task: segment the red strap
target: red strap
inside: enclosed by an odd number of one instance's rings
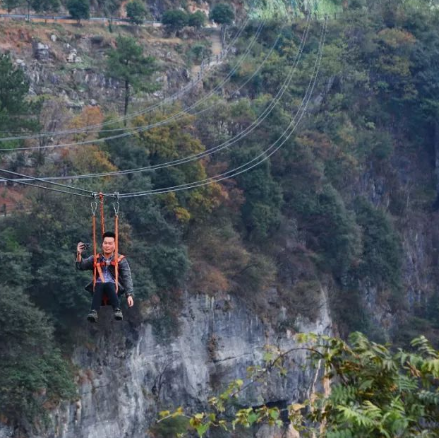
[[[118,215],[116,212],[115,217],[115,253],[114,257],[115,263],[115,276],[116,294],[118,291],[118,266],[119,262],[118,245]]]
[[[97,262],[96,243],[96,218],[95,214],[93,214],[92,219],[92,223],[93,243],[93,255],[94,253],[93,260],[93,292],[95,289],[97,273],[97,265],[96,260]]]
[[[101,224],[101,234],[103,235],[105,232],[105,228],[104,209],[104,196],[102,192],[99,193],[100,204],[100,208]]]
[[[118,262],[119,264],[125,257],[124,255],[120,255],[119,253]],[[113,266],[116,266],[116,262],[114,257],[110,264]],[[102,267],[104,264],[105,266],[105,262],[101,262]]]
[[[105,283],[104,278],[102,270],[102,263],[98,260],[100,260],[101,256],[102,255],[98,254],[96,259],[94,259],[94,263],[97,271],[99,275],[99,277],[102,283]]]

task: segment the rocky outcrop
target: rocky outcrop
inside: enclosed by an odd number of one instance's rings
[[[61,438],[137,438],[151,435],[145,433],[156,420],[158,411],[183,406],[190,411],[201,410],[206,404],[208,397],[220,391],[229,382],[237,378],[245,378],[248,366],[262,363],[265,345],[275,345],[284,350],[294,347],[295,342],[291,332],[277,333],[252,312],[242,301],[228,297],[218,300],[208,296],[192,296],[187,293],[178,321],[177,335],[167,336],[155,329],[153,324],[145,323],[135,326],[126,321],[117,325],[112,319],[111,312],[104,309],[98,326],[90,328],[89,338],[82,347],[77,348],[74,354],[75,365],[80,369],[78,383],[79,397],[77,402],[58,409],[53,416],[53,428],[46,436]],[[288,377],[283,379],[278,374],[269,375],[269,385],[254,384],[240,397],[240,405],[255,406],[268,402],[284,406],[288,403],[305,398],[315,372],[312,368],[302,369],[305,358],[302,353],[295,353],[290,359]],[[331,324],[327,304],[322,304],[319,317],[315,323],[306,320],[296,321],[299,330],[330,334]],[[258,436],[270,437],[261,431]],[[286,317],[281,311],[279,318]],[[280,431],[273,431],[274,437]]]

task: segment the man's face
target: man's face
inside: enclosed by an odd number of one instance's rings
[[[103,253],[106,254],[110,254],[114,252],[115,248],[115,239],[112,237],[105,237],[102,244]]]

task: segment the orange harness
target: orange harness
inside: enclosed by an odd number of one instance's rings
[[[93,244],[93,254],[94,258],[93,271],[93,291],[95,288],[98,274],[100,279],[104,284],[104,278],[102,270],[102,267],[106,265],[106,262],[100,261],[101,255],[97,253],[96,222],[97,198],[99,198],[100,204],[101,232],[103,235],[105,231],[104,208],[104,194],[102,192],[94,194],[94,202],[92,202],[92,222]],[[116,293],[118,293],[119,277],[118,266],[119,262],[125,258],[125,256],[119,254],[119,219],[118,215],[119,211],[119,194],[115,192],[116,200],[113,206],[115,214],[114,218],[115,220],[115,246],[114,259],[109,263],[115,267],[115,281]]]
[[[114,257],[112,261],[108,263],[100,259],[102,258],[101,254],[97,254],[96,260],[95,258],[94,261],[94,267],[93,272],[94,270],[93,283],[95,285],[97,281],[96,271],[102,283],[104,283],[104,277],[102,269],[105,266],[110,266],[110,265],[115,267],[115,280],[118,279],[118,275],[116,274],[118,270],[118,264],[126,257],[123,255],[119,254],[118,258],[116,263]],[[118,285],[116,282],[116,292],[118,292]]]
[[[101,260],[101,254],[97,254],[97,258],[94,261],[94,266],[93,273],[94,271],[93,282],[93,289],[94,289],[97,281],[96,272],[97,272],[102,283],[105,283],[103,274],[102,267],[111,265],[115,267],[115,281],[116,293],[118,293],[118,285],[117,281],[118,275],[117,277],[118,266],[119,262],[125,258],[124,254],[119,256],[117,260],[113,259],[110,263],[104,262],[106,261]],[[104,292],[102,299],[102,305],[105,306],[108,304],[108,297]]]

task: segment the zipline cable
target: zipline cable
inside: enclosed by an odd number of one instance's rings
[[[65,194],[70,195],[85,197],[89,197],[89,195],[61,190],[36,184],[29,183],[21,181],[18,181],[14,179],[8,178],[3,178],[3,180],[7,182],[16,183],[36,188],[43,189],[56,192]],[[0,172],[4,170],[0,169]]]
[[[88,194],[92,194],[93,192],[89,190],[82,189],[82,188],[54,182],[50,181],[47,180],[43,178],[30,176],[4,169],[0,169],[0,173],[1,172],[11,175],[23,177],[26,177],[26,181],[28,180],[41,182],[49,184],[67,189],[75,190],[88,193]],[[25,182],[25,181],[17,179],[11,179],[3,178],[3,180],[7,180],[7,181],[11,180],[18,183]]]
[[[322,34],[319,46],[319,53],[315,63],[314,70],[304,98],[295,116],[279,138],[271,145],[257,156],[251,160],[238,167],[218,175],[200,181],[159,189],[154,189],[147,191],[141,192],[123,193],[119,194],[120,198],[131,198],[172,192],[191,189],[227,179],[231,178],[240,174],[248,171],[265,161],[277,151],[291,136],[295,130],[306,112],[310,100],[316,83],[321,62],[326,33],[327,23],[325,18],[325,26],[322,27]],[[295,121],[296,117],[299,113],[303,106],[302,113],[296,123]],[[277,147],[276,144],[285,136],[285,138]],[[253,163],[261,157],[263,157],[258,163]],[[252,163],[251,167],[245,167]],[[265,154],[273,149],[268,155]]]
[[[47,181],[58,180],[65,180],[69,179],[73,180],[89,178],[94,178],[112,176],[118,176],[160,169],[187,163],[211,155],[216,152],[232,145],[246,136],[264,121],[272,111],[282,97],[292,79],[295,70],[303,53],[303,49],[307,39],[310,25],[310,18],[308,17],[307,26],[302,36],[298,52],[292,67],[284,82],[276,95],[271,102],[252,124],[232,138],[215,147],[203,152],[179,159],[151,166],[143,167],[135,169],[130,169],[96,174],[87,174],[58,177],[48,177],[42,178]],[[273,45],[270,52],[274,49]]]
[[[77,130],[60,131],[56,131],[49,134],[47,133],[43,133],[32,135],[20,136],[0,137],[0,142],[17,140],[34,139],[45,137],[59,133],[59,135],[66,135],[89,132],[88,126]],[[250,45],[235,66],[228,75],[227,78],[222,85],[232,76],[243,62],[250,52],[257,39],[266,21],[262,21],[259,25],[256,33],[252,40]],[[137,113],[130,114],[127,118],[133,118],[152,111],[163,105],[163,101],[162,101]],[[52,145],[52,147],[63,147],[80,145],[84,144],[88,144],[91,142],[101,142],[96,140],[92,141],[90,141],[56,145]],[[0,149],[1,152],[11,152],[21,150],[28,150],[36,148],[34,147],[27,147],[29,148]],[[125,120],[124,117],[120,117],[120,118],[105,122],[107,124],[113,124]],[[194,103],[191,107],[195,106],[200,102],[205,101],[209,96],[205,96]],[[99,124],[95,125],[89,125],[95,127],[103,126],[103,124]],[[51,147],[49,146],[51,145],[39,147],[38,149]],[[132,135],[129,133],[125,133],[123,136]],[[184,113],[188,110],[180,111],[180,113]],[[211,95],[215,92],[210,91]],[[111,138],[120,138],[119,136]],[[114,130],[107,130],[112,132]]]
[[[196,186],[205,185],[206,183],[210,183],[216,181],[220,177],[224,177],[220,179],[230,178],[230,177],[235,175],[224,176],[231,173],[232,173],[241,168],[246,166],[260,157],[261,155],[259,156],[250,161],[251,162],[246,163],[238,168],[234,169],[223,174],[218,175],[218,176],[207,179],[200,182],[192,183],[187,184],[164,189],[156,189],[146,192],[139,192],[130,194],[126,194],[120,195],[124,197],[144,196],[148,194],[158,193],[162,193],[166,192],[171,191],[181,190],[185,188],[192,188]],[[30,185],[41,188],[46,189],[51,189],[47,187],[41,186],[37,186],[33,184],[29,184],[25,183],[25,185]],[[59,184],[58,185],[65,187],[71,188],[76,190],[76,188]],[[273,147],[273,145],[263,152],[262,155]],[[70,192],[60,191],[61,193],[76,194]],[[12,178],[7,180],[15,182]],[[92,192],[80,189],[89,193],[93,193]],[[268,158],[264,158],[261,162],[266,160]],[[39,178],[34,178],[34,180],[39,180]],[[299,120],[303,117],[304,112]],[[309,97],[306,105],[307,105],[309,101]],[[86,195],[79,195],[82,196],[88,196]],[[25,176],[21,174],[17,175]],[[107,196],[111,196],[108,193]],[[52,189],[53,190],[57,191],[56,189]],[[305,107],[304,113],[306,111]],[[291,131],[290,135],[293,133]],[[293,124],[294,118],[292,122]],[[285,140],[282,144],[286,141]],[[259,164],[261,163],[256,163]]]
[[[121,116],[111,120],[97,124],[87,126],[82,128],[60,131],[48,131],[34,135],[10,137],[8,138],[13,140],[28,139],[59,135],[65,135],[88,132],[100,132],[99,127],[109,125],[123,121],[151,111],[161,106],[164,102],[174,100],[185,94],[182,91],[186,92],[193,88],[205,78],[202,76],[195,81],[191,81],[181,89],[177,91],[174,95],[163,99],[156,103],[142,110],[130,114],[126,116]],[[248,15],[232,40],[221,53],[227,54],[231,49],[246,27],[251,20],[250,16]],[[91,131],[91,128],[96,128],[98,131]],[[0,141],[6,140],[7,138],[0,138]]]
[[[224,80],[206,95],[202,98],[194,103],[184,110],[182,110],[163,120],[149,125],[144,125],[120,134],[107,137],[79,142],[54,145],[48,145],[36,147],[35,146],[27,147],[21,147],[12,149],[8,148],[4,148],[0,149],[0,152],[11,153],[18,151],[35,150],[54,149],[68,147],[74,147],[100,143],[110,140],[118,139],[128,137],[133,135],[137,132],[141,132],[160,126],[166,125],[166,124],[179,119],[186,115],[189,110],[197,106],[201,102],[203,102],[213,95],[231,78],[238,68],[244,61],[250,52],[258,37],[263,27],[264,23],[260,23],[258,30],[245,52],[235,66]],[[0,138],[0,142],[6,140],[6,138]]]

